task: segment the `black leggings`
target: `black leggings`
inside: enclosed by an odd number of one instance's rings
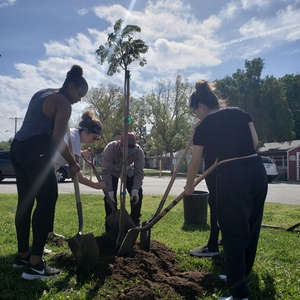
[[[130,215],[133,221],[136,225],[140,223],[141,211],[143,192],[142,188],[140,188],[139,191],[139,200],[137,204],[135,205],[131,204],[131,211]],[[127,176],[126,181],[126,188],[129,194],[131,195],[133,185],[134,181],[134,176],[130,177]],[[112,183],[116,204],[117,202],[116,197],[118,186],[118,184],[119,178],[115,176],[112,176]],[[104,198],[105,204],[106,216],[108,216],[112,211],[110,206],[107,202],[105,196]],[[110,230],[109,226],[106,221],[105,224],[106,231]]]
[[[215,249],[218,249],[218,242],[219,232],[220,230],[218,225],[217,210],[216,189],[216,180],[217,172],[215,169],[213,172],[206,176],[205,180],[209,193],[209,197],[208,201],[210,209],[210,236],[207,245]]]
[[[18,203],[15,218],[15,222],[18,245],[18,252],[24,252],[31,251],[31,255],[35,255],[42,256],[48,233],[53,225],[55,211],[55,207],[58,196],[58,186],[52,159],[52,143],[49,135],[39,135],[23,141],[13,140],[10,151],[11,161],[16,173],[17,188],[18,194]],[[31,250],[29,246],[30,226],[32,222],[32,228],[33,240]],[[32,215],[32,212],[36,199],[36,206]]]

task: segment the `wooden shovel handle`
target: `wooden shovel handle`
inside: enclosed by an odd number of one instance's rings
[[[177,166],[174,172],[168,185],[164,194],[157,210],[153,217],[148,221],[146,222],[150,222],[152,220],[160,213],[172,187],[175,180],[179,172],[180,168],[181,167],[189,149],[192,143],[195,129],[194,129],[189,141],[185,149]]]
[[[77,211],[78,215],[79,225],[78,233],[81,234],[83,230],[83,220],[82,207],[81,198],[80,194],[78,176],[76,172],[74,179],[73,177],[73,180],[75,193],[76,199],[76,203]],[[69,125],[67,131],[68,141],[68,145],[72,155],[75,157],[74,154],[70,130]]]

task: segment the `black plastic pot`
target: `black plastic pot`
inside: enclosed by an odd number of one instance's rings
[[[183,200],[184,214],[184,221],[186,225],[194,224],[198,225],[199,224],[206,224],[207,222],[207,213],[208,201],[209,193],[205,191],[195,191],[189,196],[185,196]]]

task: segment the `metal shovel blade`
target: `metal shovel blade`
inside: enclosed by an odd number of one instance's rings
[[[95,239],[93,233],[84,234],[78,233],[77,235],[69,239],[67,239],[68,244],[74,256],[77,263],[81,266],[85,268],[91,269],[95,267],[98,263],[100,257],[99,248]]]
[[[150,242],[151,230],[150,228],[144,231],[141,231],[140,236],[140,249],[142,250],[149,251],[150,249]],[[142,224],[142,228],[143,227],[147,225],[147,222],[143,222]]]
[[[120,210],[115,210],[109,215],[108,215],[106,219],[108,224],[110,227],[114,232],[118,232],[119,230],[119,224],[120,214]],[[125,228],[124,229],[126,233],[129,229],[136,227],[135,226],[135,224],[127,211],[125,209],[124,216],[124,224]]]
[[[129,254],[132,250],[133,248],[139,233],[140,232],[136,230],[135,231],[134,228],[130,229],[129,230],[125,238],[124,238],[122,243],[118,251],[117,256],[125,256]]]

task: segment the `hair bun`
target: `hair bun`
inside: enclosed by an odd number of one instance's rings
[[[196,92],[201,92],[202,90],[207,88],[208,84],[209,83],[205,80],[198,80],[195,85],[195,88]]]
[[[67,76],[73,76],[82,77],[83,75],[83,70],[81,66],[77,65],[73,65],[70,71],[68,71]]]
[[[95,116],[93,112],[94,111],[88,110],[86,111],[82,114],[81,119],[86,122],[93,119]]]

